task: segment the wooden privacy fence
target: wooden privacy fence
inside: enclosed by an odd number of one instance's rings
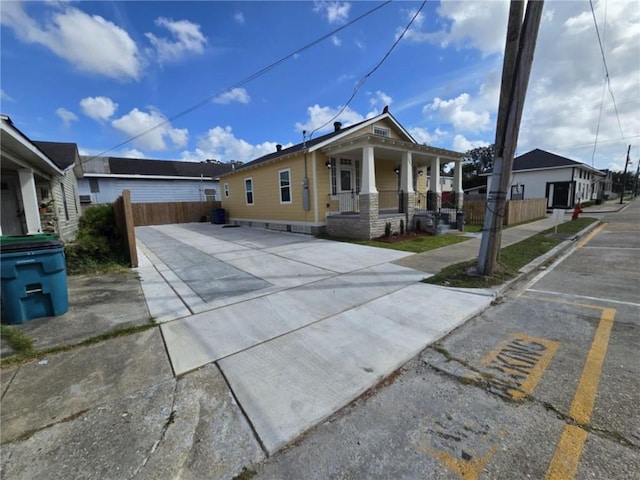
[[[181,223],[199,222],[204,216],[207,220],[210,220],[211,209],[221,208],[221,202],[216,201],[212,202],[180,202],[158,203],[136,203],[132,204],[133,219],[135,226],[157,225]]]
[[[544,217],[546,216],[547,202],[547,198],[540,198],[536,199],[512,200],[507,201],[504,221],[503,225],[512,225]],[[465,223],[470,224],[483,224],[486,210],[486,201],[478,200],[473,201],[464,201],[463,206],[465,214]]]

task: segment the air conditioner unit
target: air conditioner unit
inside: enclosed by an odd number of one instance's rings
[[[92,203],[90,195],[79,195],[79,199],[81,204],[83,204]]]

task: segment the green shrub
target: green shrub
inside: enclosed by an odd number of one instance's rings
[[[106,266],[114,264],[126,264],[123,239],[116,225],[114,211],[111,205],[92,207],[86,210],[80,220],[75,242],[64,245],[67,262],[67,271],[71,274],[98,270],[102,266]]]
[[[389,237],[391,234],[391,223],[389,222],[388,221],[385,225],[385,231],[384,235],[385,237]]]
[[[403,235],[405,230],[404,220],[402,219],[401,218],[399,226],[400,228],[400,235]]]

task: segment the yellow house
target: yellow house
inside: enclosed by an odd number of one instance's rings
[[[441,162],[455,162],[454,189],[457,209],[461,208],[463,195],[461,162],[464,154],[439,148],[418,144],[385,107],[382,114],[345,128],[338,122],[334,122],[334,131],[285,149],[278,146],[276,151],[239,166],[220,177],[222,192],[222,206],[226,210],[229,223],[233,224],[312,234],[325,232],[333,236],[371,239],[383,234],[386,223],[391,223],[393,231],[398,231],[401,220],[408,229],[413,228],[416,219],[424,216],[426,220],[420,224],[425,226],[441,206],[441,194],[439,176]],[[433,174],[433,191],[426,192],[426,181],[420,177],[427,174],[428,166]]]

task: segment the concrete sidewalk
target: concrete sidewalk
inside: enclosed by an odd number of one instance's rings
[[[140,234],[144,262],[139,270],[150,313],[162,324],[146,331],[48,356],[37,361],[2,369],[0,379],[2,396],[0,477],[5,478],[230,478],[286,445],[372,387],[433,342],[487,307],[496,295],[493,291],[450,289],[418,282],[443,267],[477,255],[478,239],[418,255],[314,239],[310,237],[248,229],[216,230],[208,223],[157,227]],[[503,231],[503,244],[511,244],[552,226],[549,218]],[[238,286],[234,296],[219,296],[219,287],[205,280],[214,271],[223,272],[229,284]],[[182,268],[177,259],[182,258],[192,268]]]

